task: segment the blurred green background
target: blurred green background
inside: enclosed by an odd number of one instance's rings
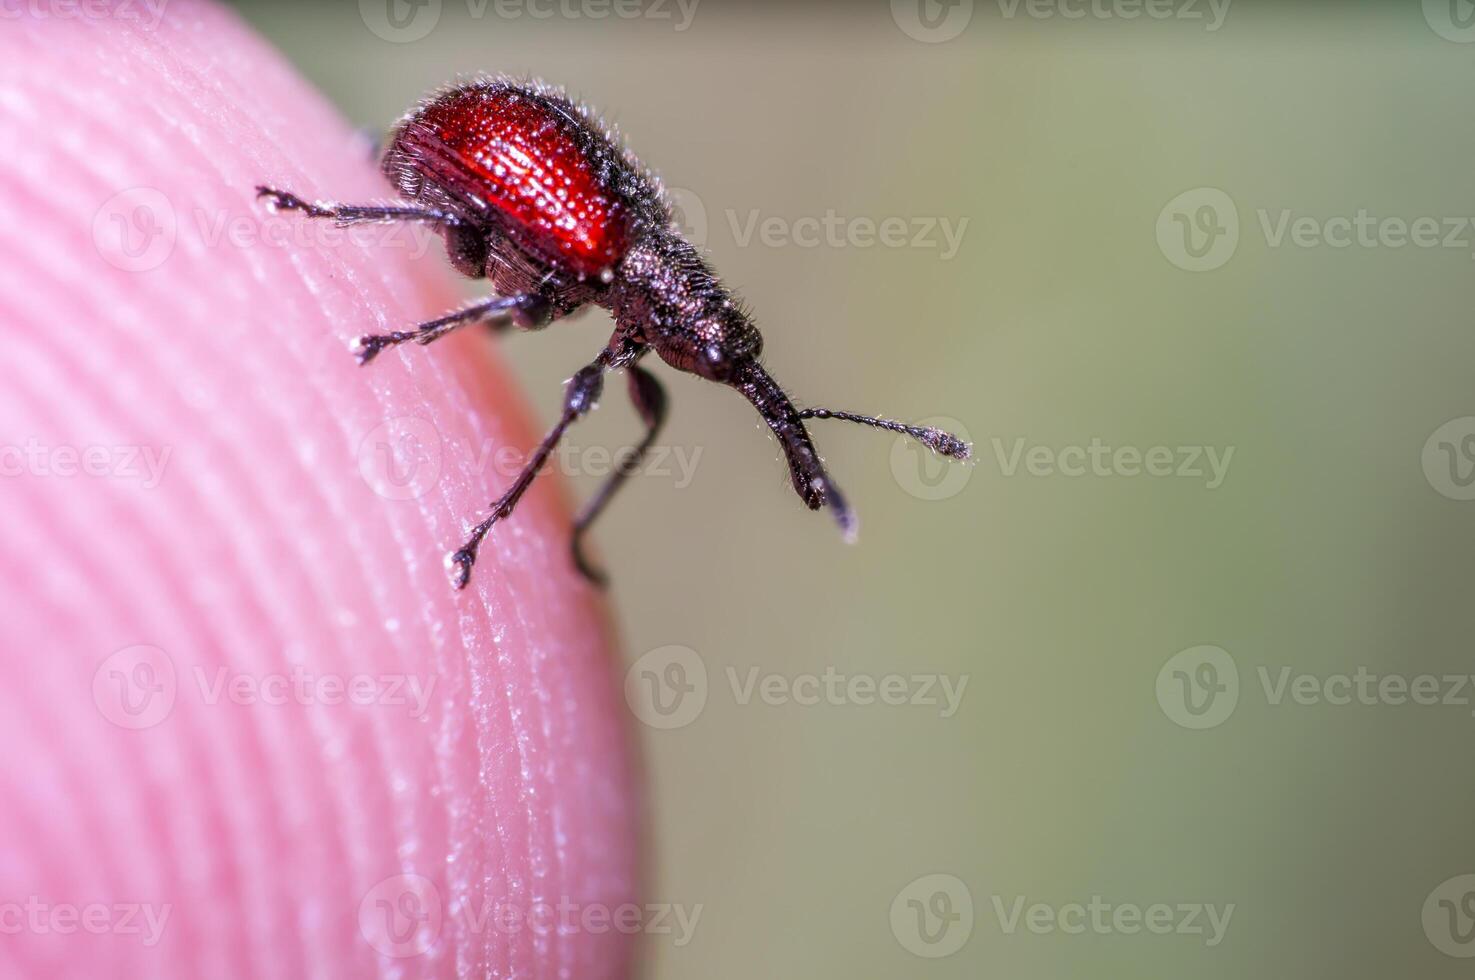
[[[1475,688],[1444,677],[1471,673],[1475,416],[1475,121],[1475,8],[1465,1],[1373,4],[1095,0],[750,5],[701,0],[689,16],[671,0],[447,0],[414,5],[245,3],[241,11],[360,125],[382,130],[421,94],[462,71],[532,72],[590,99],[676,189],[687,223],[756,312],[773,372],[804,403],[961,423],[976,442],[977,466],[949,470],[878,433],[817,421],[814,435],[863,519],[860,545],[845,548],[829,519],[803,510],[751,409],[733,394],[662,369],[673,399],[668,474],[647,473],[623,494],[597,530],[634,677],[628,691],[640,723],[652,789],[649,900],[703,908],[689,943],[652,934],[646,964],[652,977],[1468,977],[1475,952],[1475,764]],[[579,322],[502,343],[544,419],[560,404],[561,382],[606,339],[607,316],[595,311]],[[572,439],[579,447],[628,445],[639,426],[618,385]],[[674,662],[686,673],[680,710],[661,716],[640,694]],[[959,704],[865,703],[869,685],[937,701],[966,682]],[[888,218],[906,222],[890,246],[872,240]],[[812,219],[842,218],[832,242]],[[837,697],[809,683],[839,675]],[[673,460],[697,461],[688,483]]]

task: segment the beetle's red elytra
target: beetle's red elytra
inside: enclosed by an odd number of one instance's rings
[[[575,138],[576,130],[550,115],[550,105],[509,87],[473,86],[456,90],[428,104],[398,135],[399,150],[413,155],[419,166],[446,175],[449,184],[464,191],[463,207],[481,210],[493,209],[525,235],[529,246],[543,250],[549,262],[562,262],[578,275],[589,277],[614,268],[628,244],[627,214],[621,199],[606,192],[588,156]]]
[[[455,84],[433,95],[403,118],[390,135],[381,166],[404,202],[384,205],[313,204],[290,192],[259,186],[256,192],[272,209],[294,210],[347,225],[365,222],[421,222],[442,232],[453,267],[471,278],[489,278],[496,295],[407,330],[356,338],[352,349],[365,365],[386,349],[409,341],[425,345],[468,323],[533,330],[594,304],[612,313],[616,329],[599,354],[568,381],[561,416],[533,453],[524,469],[447,561],[455,588],[466,586],[482,541],[497,522],[509,516],[571,424],[595,406],[607,370],[626,369],[630,396],[645,426],[644,436],[575,519],[571,556],[589,580],[603,584],[604,576],[585,559],[582,537],[653,444],[665,419],[667,400],[659,381],[639,362],[652,351],[671,367],[732,387],[751,402],[782,446],[796,492],[810,509],[829,507],[849,540],[857,529],[853,513],[823,465],[804,424],[805,419],[841,419],[905,435],[952,459],[969,460],[971,447],[943,430],[819,407],[800,411],[759,363],[763,338],[747,313],[676,226],[661,183],[590,112],[550,85],[496,76]]]

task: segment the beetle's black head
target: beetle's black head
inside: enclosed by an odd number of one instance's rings
[[[749,317],[691,244],[675,233],[663,230],[639,240],[623,257],[611,293],[611,306],[623,335],[650,346],[668,365],[717,382],[729,382],[740,365],[759,357],[763,339]]]
[[[797,492],[811,510],[829,505],[847,536],[853,536],[856,520],[824,468],[800,416],[788,396],[761,367],[762,336],[750,318],[689,243],[673,232],[664,231],[645,237],[626,253],[612,289],[611,304],[622,335],[650,346],[668,365],[734,388],[751,402],[780,442]]]
[[[731,383],[748,363],[755,363],[762,349],[762,336],[745,313],[733,301],[728,306],[689,318],[667,336],[655,349],[665,361],[673,366],[718,383]]]

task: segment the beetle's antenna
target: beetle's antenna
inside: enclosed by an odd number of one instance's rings
[[[824,467],[803,424],[800,414],[780,386],[751,358],[738,366],[729,382],[751,402],[778,439],[786,457],[795,490],[811,510],[829,505],[847,541],[853,542],[857,537],[858,521]]]
[[[819,408],[810,408],[799,412],[800,419],[835,419],[869,426],[909,436],[941,455],[960,461],[969,461],[971,457],[971,444],[944,430],[928,426],[915,426],[887,419]]]

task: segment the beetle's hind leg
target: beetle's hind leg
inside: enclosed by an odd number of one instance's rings
[[[546,324],[551,316],[551,303],[542,295],[530,293],[508,297],[493,297],[476,302],[462,309],[419,325],[412,329],[385,334],[360,336],[352,342],[351,349],[361,364],[367,364],[385,348],[412,341],[421,345],[429,344],[462,326],[476,322],[484,322],[498,328],[513,326],[523,329],[535,329]]]
[[[667,415],[667,399],[663,387],[655,376],[641,366],[632,364],[629,369],[629,390],[630,398],[646,427],[645,434],[637,445],[623,454],[614,472],[584,507],[575,520],[571,544],[572,555],[577,569],[592,583],[601,587],[607,585],[607,576],[588,561],[582,547],[583,536],[593,522],[603,511],[615,493],[636,470],[659,434]]]

